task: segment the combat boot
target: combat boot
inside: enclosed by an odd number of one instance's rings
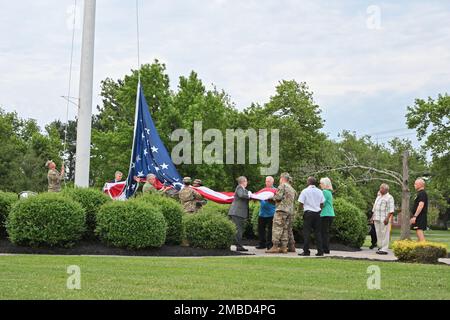
[[[288,252],[288,248],[286,247],[281,247],[279,250],[279,252],[283,254],[287,254]]]
[[[288,252],[293,253],[291,252],[296,252],[296,250],[295,243],[290,243],[288,247]]]
[[[271,249],[265,251],[265,253],[273,254],[280,253],[280,248],[279,250],[278,246],[273,245]]]

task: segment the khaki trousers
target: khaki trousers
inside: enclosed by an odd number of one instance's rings
[[[381,251],[385,251],[386,253],[389,247],[390,239],[390,230],[391,224],[386,225],[385,226],[384,221],[374,221],[375,231],[376,229],[377,241],[377,245],[380,250]]]

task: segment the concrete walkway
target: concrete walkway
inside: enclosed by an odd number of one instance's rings
[[[311,249],[311,257],[305,257],[297,255],[303,251],[297,248],[296,253],[280,254],[266,254],[264,250],[258,250],[253,246],[243,246],[250,251],[244,253],[241,255],[217,256],[221,258],[238,258],[277,257],[288,258],[311,259],[317,259],[330,257],[348,259],[354,259],[378,261],[390,262],[394,262],[398,260],[390,249],[387,255],[380,255],[376,254],[376,249],[371,250],[367,248],[363,248],[362,250],[354,252],[344,251],[331,251],[331,254],[328,254],[323,257],[316,257],[317,250]],[[204,256],[178,257],[166,256],[144,256],[100,255],[73,255],[74,256],[99,257],[137,258],[188,258],[197,259],[204,258]],[[450,265],[450,258],[441,258],[439,262]],[[0,257],[5,256],[11,256],[22,255],[20,254],[4,254],[0,253]],[[59,255],[50,255],[55,256],[67,257],[72,255]],[[236,250],[236,246],[230,246],[232,251]],[[212,258],[216,256],[206,256]]]
[[[353,252],[343,251],[331,251],[331,253],[324,256],[325,257],[332,257],[354,259],[368,260],[379,261],[395,261],[399,260],[396,258],[391,250],[388,251],[388,255],[380,255],[376,254],[376,249],[371,250],[367,248],[364,248],[360,251]],[[315,258],[313,259],[324,258],[322,257],[317,257],[314,255],[318,252],[312,248],[311,252],[311,257],[305,257],[297,255],[304,251],[300,249],[296,249],[296,253],[280,254],[269,254],[265,253],[265,250],[259,250],[252,246],[243,246],[248,250],[247,255],[253,257],[279,257],[307,259]],[[443,259],[439,259],[439,263],[440,262],[450,265],[450,259],[445,258]],[[236,250],[236,246],[232,246],[231,250]]]

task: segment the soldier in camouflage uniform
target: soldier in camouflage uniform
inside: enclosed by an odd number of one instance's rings
[[[294,204],[296,192],[290,184],[291,178],[288,173],[282,173],[280,179],[280,184],[276,193],[273,198],[276,204],[276,212],[273,221],[272,237],[273,247],[269,250],[265,253],[288,253],[289,234],[292,230],[292,221],[294,214]]]
[[[167,184],[167,186],[162,190],[162,194],[167,197],[174,199],[178,201],[179,200],[179,196],[180,190],[175,187],[169,184]]]
[[[202,200],[198,200],[196,203],[198,210],[199,210],[204,206],[207,204],[207,200],[203,199]],[[199,179],[195,179],[192,185],[194,187],[201,187],[203,186],[202,182],[203,181]]]
[[[52,160],[48,160],[46,164],[49,170],[47,175],[48,181],[48,192],[54,193],[56,192],[60,192],[61,190],[61,180],[63,179],[65,170],[64,168],[64,164],[62,164],[61,170],[59,173],[56,169],[56,165]]]
[[[183,179],[184,187],[179,193],[179,197],[180,201],[184,208],[185,212],[190,213],[194,213],[198,211],[197,202],[198,201],[203,200],[203,197],[195,190],[191,187],[192,180],[190,177],[186,177]]]

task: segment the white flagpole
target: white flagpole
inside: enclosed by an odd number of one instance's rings
[[[139,108],[140,100],[140,89],[141,85],[140,80],[138,81],[137,92],[136,100],[135,117],[134,127],[133,140],[132,149],[130,163],[130,169],[129,174],[131,171],[131,166],[133,162],[134,159],[133,158],[135,146],[136,133],[137,129],[138,117]]]
[[[81,65],[80,76],[79,103],[77,131],[76,159],[75,172],[75,185],[79,187],[89,187],[89,181],[90,159],[91,137],[92,105],[93,85],[94,54],[95,30],[96,0],[85,0],[84,7],[84,15],[82,45]]]

